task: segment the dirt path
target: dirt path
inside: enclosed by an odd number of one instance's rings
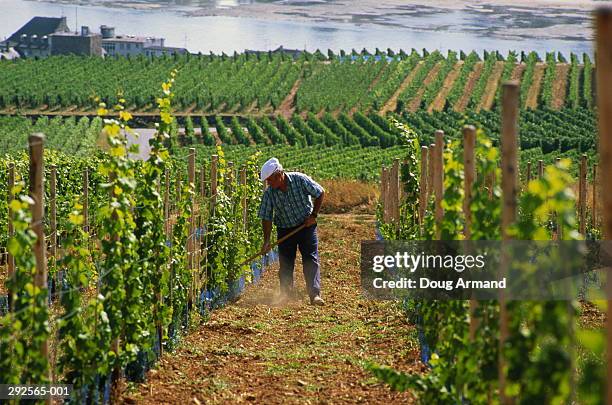
[[[448,95],[452,89],[453,85],[460,73],[464,63],[464,61],[458,61],[453,68],[446,78],[442,87],[440,91],[434,100],[428,108],[428,112],[430,113],[435,110],[436,111],[443,111],[446,101]]]
[[[525,103],[525,108],[534,109],[538,108],[538,101],[541,88],[545,71],[547,65],[544,63],[537,63],[535,67],[533,77],[533,81],[529,90],[527,96]]]
[[[484,68],[484,62],[479,62],[475,64],[474,68],[470,74],[467,83],[465,87],[464,92],[457,102],[455,106],[453,106],[455,111],[462,112],[467,108],[469,102],[474,88]]]
[[[286,118],[289,119],[292,115],[295,109],[295,97],[301,83],[301,78],[298,78],[292,87],[289,93],[278,108],[276,113],[282,115]]]
[[[553,83],[552,96],[552,108],[555,110],[559,110],[565,105],[565,101],[567,93],[568,85],[568,76],[571,65],[566,63],[564,64],[557,64],[556,69],[555,82]]]
[[[522,64],[517,64],[514,69],[511,76],[511,80],[522,80],[522,76],[526,68],[526,65],[521,63]]]
[[[424,370],[419,360],[414,327],[407,324],[397,303],[365,300],[361,295],[359,270],[360,241],[373,239],[374,219],[372,215],[321,215],[319,224],[323,298],[327,301],[325,307],[311,307],[304,298],[295,300],[282,307],[269,305],[276,293],[278,265],[270,267],[258,285],[250,286],[238,302],[213,312],[209,321],[187,337],[179,349],[161,359],[158,370],[149,371],[147,382],[134,387],[122,397],[125,402],[143,404],[237,403],[246,402],[271,404],[290,403],[310,404],[335,403],[414,403],[414,398],[408,393],[398,393],[379,383],[363,368],[364,360],[373,360],[410,373]],[[304,286],[300,263],[296,263],[295,281],[299,291],[303,294]]]
[[[393,94],[380,111],[380,114],[384,115],[388,112],[396,110],[397,106],[397,102],[400,95],[413,80],[418,71],[422,68],[423,62],[424,61],[420,61],[414,68],[406,77],[397,90]]]
[[[421,101],[425,91],[429,84],[437,78],[438,74],[442,67],[443,61],[436,64],[431,70],[428,74],[423,83],[412,100],[411,99],[409,103],[407,109],[411,112],[415,112],[420,109]]]
[[[485,91],[480,103],[477,108],[477,111],[483,110],[489,110],[492,108],[495,98],[500,79],[503,73],[504,66],[504,62],[500,61],[495,63],[495,65],[492,71],[485,89]]]

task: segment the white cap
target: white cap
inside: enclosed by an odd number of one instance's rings
[[[272,158],[267,161],[266,161],[262,167],[261,171],[260,176],[261,181],[264,181],[271,175],[275,172],[283,169],[282,166],[279,161],[275,158]]]

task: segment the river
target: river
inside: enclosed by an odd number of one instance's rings
[[[67,16],[69,27],[87,25],[97,33],[101,24],[115,26],[117,34],[165,37],[167,46],[187,47],[191,52],[240,52],[246,49],[268,50],[283,46],[288,49],[328,50],[375,49],[415,49],[465,50],[536,51],[543,55],[547,51],[560,51],[567,56],[571,52],[592,54],[589,11],[584,9],[534,9],[506,6],[493,3],[470,7],[437,7],[394,4],[384,9],[367,5],[350,11],[338,4],[298,3],[285,2],[257,3],[231,0],[213,1],[170,1],[134,0],[130,2],[103,0],[80,0],[78,7],[72,2],[47,2],[27,0],[0,0],[0,38],[8,37],[34,16]]]

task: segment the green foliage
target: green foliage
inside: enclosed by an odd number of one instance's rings
[[[432,353],[429,372],[422,375],[406,375],[382,366],[370,364],[367,368],[376,376],[398,390],[414,390],[422,403],[489,403],[492,395],[498,397],[499,302],[480,301],[472,315],[467,301],[426,301],[412,299],[404,303],[409,317],[419,323]],[[514,301],[507,304],[509,324],[509,334],[502,348],[506,366],[507,394],[515,398],[518,403],[565,403],[570,399],[572,374],[569,348],[574,338],[573,333],[577,304],[558,301]],[[572,188],[574,181],[568,171],[568,160],[553,166],[549,166],[541,179],[531,181],[520,197],[518,217],[509,232],[512,237],[523,240],[548,240],[561,237],[557,229],[563,229],[562,238],[577,239],[584,237],[576,232],[575,208],[576,204]],[[501,216],[499,153],[482,131],[478,131],[475,157],[477,178],[472,190],[472,199],[469,209],[473,214],[471,228],[471,239],[494,240],[500,238]],[[441,240],[462,238],[465,221],[463,209],[464,191],[461,145],[457,140],[446,145],[444,156],[444,216],[440,226]],[[592,386],[601,392],[601,365],[588,376],[596,376],[598,382],[583,381],[583,387]],[[402,221],[415,221],[410,219],[418,203],[418,195],[413,195],[407,199],[414,208],[403,213]],[[424,221],[422,234],[426,238],[432,238],[436,224],[432,221]],[[381,231],[386,239],[407,238],[389,231],[387,224],[382,224]],[[471,315],[477,324],[476,333],[470,338],[469,328]],[[431,216],[434,204],[430,199],[426,208],[426,216]],[[554,212],[558,228],[548,227]],[[411,234],[409,238],[418,240],[418,235]],[[407,178],[409,184],[415,176]]]
[[[546,69],[544,75],[540,97],[542,102],[546,108],[553,108],[553,87],[556,77],[556,71],[557,61],[555,57],[555,53],[547,53],[546,58]]]
[[[527,56],[525,72],[524,71],[520,86],[520,93],[521,101],[520,106],[525,107],[528,94],[533,82],[536,65],[539,60],[537,53],[532,52]]]
[[[593,65],[588,55],[584,53],[583,58],[583,62],[584,66],[583,73],[583,82],[582,101],[582,105],[587,108],[593,108],[593,74],[594,70]]]
[[[6,282],[13,304],[14,311],[0,318],[0,380],[6,383],[24,383],[37,384],[50,382],[49,364],[46,356],[43,356],[42,347],[50,336],[49,322],[49,312],[46,303],[48,293],[46,285],[41,288],[35,284],[36,264],[33,248],[37,238],[31,227],[32,219],[30,208],[34,203],[33,199],[23,193],[23,182],[18,181],[13,191],[15,198],[10,204],[15,232],[8,243],[8,251],[15,259],[16,270],[14,276]]]

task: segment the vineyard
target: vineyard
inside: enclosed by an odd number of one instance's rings
[[[68,56],[0,62],[0,289],[0,384],[72,384],[71,403],[231,403],[249,401],[265,403],[312,402],[329,397],[331,403],[362,402],[445,404],[612,404],[610,282],[606,300],[582,294],[567,300],[510,300],[502,292],[493,299],[375,301],[363,294],[359,270],[359,242],[376,238],[386,242],[494,241],[603,242],[612,234],[612,205],[604,183],[612,168],[612,61],[600,38],[597,72],[589,55],[525,52],[401,51],[303,52],[297,58],[281,52],[98,59]],[[299,171],[338,186],[324,195],[358,194],[358,186],[380,185],[379,204],[373,212],[321,215],[323,292],[333,305],[311,309],[297,299],[285,306],[274,305],[266,295],[277,287],[275,251],[260,257],[263,238],[258,211],[264,186],[258,171],[271,156],[279,159],[287,171]],[[612,39],[612,18],[600,14],[598,24],[607,26]],[[519,259],[502,252],[502,266]],[[604,283],[584,276],[585,285]]]
[[[555,161],[537,171],[519,172],[519,148],[525,142],[517,136],[526,126],[519,122],[519,84],[505,84],[502,130],[493,136],[468,124],[460,129],[461,134],[447,137],[445,131],[437,130],[431,146],[420,146],[421,135],[408,127],[403,128],[411,138],[406,164],[401,166],[398,158],[393,166],[383,167],[381,189],[382,204],[378,214],[381,236],[387,240],[540,240],[596,240],[601,238],[601,193],[596,162],[590,170],[587,154]],[[604,356],[605,332],[579,320],[582,313],[598,305],[603,312],[611,302],[580,296],[571,301],[507,301],[501,290],[497,300],[431,300],[406,299],[404,305],[407,315],[419,328],[422,359],[432,367],[427,375],[403,374],[387,367],[369,366],[373,373],[396,389],[416,391],[423,403],[457,403],[469,398],[470,403],[491,403],[493,391],[502,404],[517,400],[521,403],[573,402],[595,404],[604,403],[609,368]],[[575,177],[570,174],[570,165],[578,168]],[[589,186],[588,173],[593,175]],[[543,370],[551,373],[544,377]]]
[[[121,97],[126,100],[126,108],[133,113],[153,114],[156,107],[156,88],[168,71],[178,69],[175,105],[179,114],[290,114],[296,111],[300,114],[330,112],[335,116],[339,113],[394,111],[399,113],[421,109],[440,111],[493,110],[499,105],[500,83],[511,78],[521,80],[521,107],[530,109],[591,108],[593,104],[594,66],[588,55],[547,54],[543,60],[535,52],[503,55],[498,52],[486,52],[482,54],[449,51],[446,56],[438,51],[413,50],[409,53],[377,50],[374,55],[366,51],[325,55],[305,52],[295,59],[283,53],[218,55],[190,55],[178,56],[93,59],[70,56],[60,56],[39,60],[0,61],[0,73],[4,79],[0,85],[0,111],[7,113],[22,112],[52,114],[64,113],[79,114],[94,112],[99,99],[113,106]]]

